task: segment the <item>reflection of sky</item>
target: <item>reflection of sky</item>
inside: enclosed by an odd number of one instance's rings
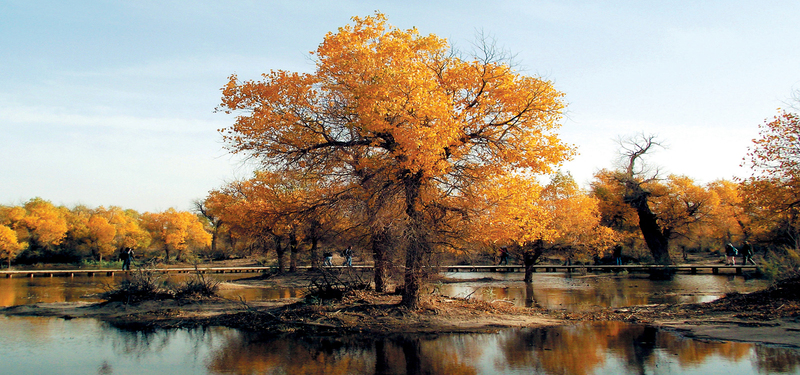
[[[0,358],[4,358],[2,373],[42,373],[75,374],[100,373],[129,374],[270,373],[375,373],[379,360],[394,373],[401,374],[416,366],[431,374],[587,374],[725,374],[796,373],[800,368],[800,350],[743,343],[692,340],[650,327],[614,322],[535,328],[502,330],[494,334],[445,334],[421,337],[402,336],[378,339],[359,337],[305,337],[301,338],[261,336],[218,327],[147,332],[122,331],[91,319],[75,319],[0,317]]]
[[[465,280],[487,278],[496,279],[487,286],[484,281],[467,281],[455,284],[436,284],[439,293],[455,297],[466,297],[484,300],[504,300],[519,306],[538,306],[550,309],[563,309],[573,311],[583,311],[596,308],[615,307],[662,303],[691,303],[708,302],[734,291],[745,293],[765,287],[767,283],[761,280],[745,280],[742,276],[722,275],[675,275],[672,280],[651,280],[647,278],[602,276],[572,276],[561,273],[535,273],[530,288],[523,282],[521,273],[449,273],[445,276]]]
[[[67,321],[55,318],[32,318],[0,317],[0,358],[4,358],[1,372],[9,374],[89,374],[93,373],[134,374],[191,374],[204,373],[204,363],[211,351],[222,342],[206,340],[195,331],[181,330],[165,331],[149,334],[131,333],[109,328],[103,323],[90,319],[76,319]]]

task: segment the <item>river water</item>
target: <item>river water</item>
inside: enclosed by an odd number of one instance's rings
[[[648,326],[613,322],[524,329],[504,329],[492,334],[397,335],[389,337],[268,337],[226,328],[159,330],[150,332],[128,331],[91,319],[0,317],[0,358],[6,359],[0,367],[0,373],[17,374],[49,373],[66,374],[503,374],[755,374],[800,374],[800,349],[745,343],[695,340]],[[612,307],[651,303],[701,302],[735,291],[744,292],[760,288],[764,283],[732,276],[706,275],[678,275],[671,281],[653,281],[646,278],[552,274],[537,274],[530,288],[520,281],[520,274],[494,274],[478,275],[465,273],[447,276],[474,279],[490,277],[496,280],[434,285],[432,292],[574,311],[586,311],[599,306]],[[55,278],[0,279],[0,305],[5,306],[38,302],[91,301],[114,279],[103,277]],[[266,291],[248,287],[230,293],[245,293],[248,300],[293,297],[303,292],[289,289]]]

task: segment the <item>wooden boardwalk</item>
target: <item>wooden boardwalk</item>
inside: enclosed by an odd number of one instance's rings
[[[703,273],[720,274],[742,274],[744,270],[756,270],[757,266],[751,265],[740,265],[732,266],[708,264],[691,264],[687,265],[543,265],[537,265],[533,267],[533,272],[619,272],[623,271],[632,272],[671,272],[693,274]],[[108,276],[123,275],[133,271],[123,271],[116,269],[66,269],[64,270],[6,270],[0,271],[0,277],[63,277],[86,276]],[[258,273],[276,270],[276,267],[260,266],[250,267],[213,267],[159,268],[149,269],[149,271],[167,274],[193,273],[197,271],[204,273]],[[449,266],[439,266],[441,272],[485,272],[494,273],[524,272],[524,265],[451,265]],[[363,271],[372,271],[372,266],[355,265],[353,269]],[[309,271],[311,266],[299,266],[298,271]],[[343,266],[333,266],[334,269],[347,268]]]
[[[694,274],[703,273],[722,274],[742,274],[744,270],[749,270],[754,271],[758,267],[754,265],[738,265],[734,266],[707,264],[684,264],[682,265],[537,265],[533,266],[533,272],[619,272],[623,271],[632,272],[651,272],[655,271]],[[520,265],[496,266],[492,265],[458,265],[454,266],[444,266],[440,268],[444,271],[451,272],[524,272],[525,267]]]

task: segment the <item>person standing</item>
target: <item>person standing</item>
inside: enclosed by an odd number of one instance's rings
[[[738,252],[738,251],[730,242],[725,245],[726,265],[735,265],[735,258]]]
[[[615,264],[616,265],[622,265],[622,246],[620,245],[616,245],[613,249],[613,256]]]
[[[756,265],[752,258],[754,254],[752,247],[749,241],[745,241],[742,248],[743,261],[742,265],[747,265],[748,262],[753,265]]]
[[[345,257],[345,262],[344,260],[343,266],[346,266],[351,267],[352,265],[352,259],[353,253],[352,246],[348,246],[343,252],[343,256]]]
[[[509,256],[508,252],[507,247],[504,246],[500,248],[500,260],[498,264],[499,265],[507,265]]]
[[[120,257],[122,261],[122,270],[130,270],[130,267],[132,259],[134,255],[134,251],[130,248],[126,248],[121,252]]]

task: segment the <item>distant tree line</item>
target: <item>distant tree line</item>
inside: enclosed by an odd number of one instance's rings
[[[204,252],[208,247],[212,238],[207,220],[200,214],[172,209],[156,213],[140,213],[131,209],[77,206],[72,208],[57,206],[46,200],[36,197],[20,206],[0,206],[0,257],[4,257],[9,268],[13,261],[19,264],[100,262],[118,259],[119,252],[127,247],[133,249],[137,256],[166,262],[186,260]]]

